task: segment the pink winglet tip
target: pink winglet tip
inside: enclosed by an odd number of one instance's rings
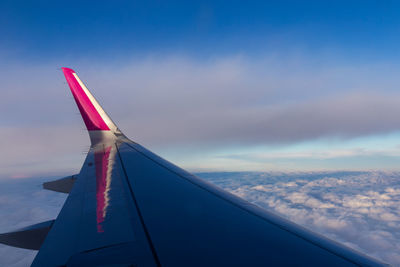
[[[73,69],[63,67],[62,70],[76,102],[80,112],[88,131],[111,130],[104,121],[100,114],[96,109],[89,97],[81,86],[74,74],[77,74]]]
[[[65,67],[60,68],[62,69],[65,74],[65,72],[76,73],[73,69]]]

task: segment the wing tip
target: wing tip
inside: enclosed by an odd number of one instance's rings
[[[118,128],[112,121],[91,93],[82,82],[74,70],[66,67],[61,68],[69,86],[87,129],[92,142],[92,144],[101,141],[112,138],[115,138],[116,134],[121,134]]]
[[[73,69],[66,67],[61,67],[62,71],[65,73],[76,73]]]
[[[88,131],[103,130],[110,130],[110,129],[105,120],[105,115],[102,116],[103,111],[101,107],[94,98],[89,91],[80,80],[76,73],[73,69],[63,67],[62,70],[72,93]]]

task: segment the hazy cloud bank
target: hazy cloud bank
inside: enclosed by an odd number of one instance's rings
[[[400,129],[399,111],[400,95],[396,92],[400,81],[394,75],[399,67],[390,65],[352,66],[331,60],[326,62],[316,62],[306,58],[284,59],[272,56],[254,60],[239,55],[230,57],[203,60],[176,56],[168,57],[152,57],[109,64],[80,62],[72,65],[83,80],[122,128],[130,132],[137,138],[161,144],[172,142],[205,142],[284,143],[308,140],[326,136],[350,137],[389,132]],[[22,67],[16,63],[0,67],[3,82],[1,103],[2,127],[11,126],[18,128],[24,126],[35,128],[58,125],[77,126],[77,117],[72,115],[77,112],[59,67],[64,66],[57,62]]]
[[[73,156],[86,150],[89,142],[75,104],[59,67],[66,66],[74,68],[111,116],[125,133],[134,140],[152,148],[162,149],[166,147],[191,146],[193,151],[214,148],[222,149],[229,146],[268,145],[284,145],[330,137],[346,139],[398,131],[400,127],[400,96],[397,92],[399,81],[397,75],[399,66],[385,64],[363,65],[343,63],[327,57],[320,59],[313,57],[297,56],[289,57],[278,54],[261,56],[257,59],[239,55],[203,59],[180,56],[157,56],[142,58],[127,57],[125,61],[112,62],[66,61],[30,64],[7,60],[0,67],[0,77],[2,81],[0,103],[0,146],[9,153],[1,161],[3,175],[13,175],[19,162],[27,172],[39,173],[39,167],[47,165],[53,170],[63,170],[80,167],[82,157],[77,157],[74,161]]]

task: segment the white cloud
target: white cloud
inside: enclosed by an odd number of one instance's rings
[[[400,190],[397,189],[400,172],[320,172],[262,173],[252,172],[230,173],[201,173],[200,176],[262,207],[274,211],[291,220],[355,249],[396,266],[400,266],[400,258],[398,254],[400,247]],[[53,179],[16,179],[0,181],[0,215],[7,216],[7,220],[0,220],[0,232],[5,232],[34,223],[55,218],[65,199],[65,195],[42,190],[40,185],[43,181]],[[35,252],[0,245],[0,265],[11,266],[27,266],[35,256]]]
[[[45,190],[42,189],[41,184],[45,181],[54,180],[54,176],[50,178],[8,179],[6,180],[0,180],[0,214],[4,219],[0,220],[0,232],[2,233],[15,230],[33,224],[48,220],[55,219],[65,200],[66,195]],[[10,247],[0,244],[0,266],[25,267],[31,264],[37,252],[35,251]]]

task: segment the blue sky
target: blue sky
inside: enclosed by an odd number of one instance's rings
[[[398,57],[399,25],[398,11],[400,4],[395,1],[216,1],[145,1],[96,1],[96,5],[89,1],[71,1],[67,3],[51,1],[2,1],[1,31],[3,36],[2,47],[11,48],[29,58],[64,58],[72,55],[107,59],[117,57],[124,57],[127,53],[138,55],[160,53],[188,53],[196,57],[216,56],[240,52],[255,56],[266,53],[269,49],[292,51],[299,47],[309,53],[322,52],[327,49],[337,49],[345,59],[352,55],[352,60],[364,58],[382,60]]]
[[[0,6],[0,77],[2,84],[0,107],[1,147],[10,153],[2,161],[1,176],[23,177],[48,172],[52,174],[78,170],[88,146],[88,139],[59,68],[65,66],[74,68],[111,116],[128,136],[181,166],[193,170],[280,170],[397,169],[400,158],[400,104],[399,83],[400,3],[393,1],[189,1],[98,1],[94,2],[70,1],[1,1]]]

